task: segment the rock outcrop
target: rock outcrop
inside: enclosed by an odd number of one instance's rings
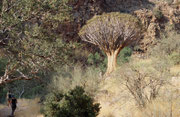
[[[169,5],[168,3],[158,3],[152,10],[150,9],[141,9],[134,12],[136,16],[140,19],[145,29],[144,37],[141,41],[140,44],[140,48],[143,50],[147,50],[149,46],[156,43],[156,39],[160,37],[160,33],[166,31],[166,30],[170,30],[170,28],[174,28],[178,33],[180,30],[180,4],[173,4]]]
[[[61,25],[60,26],[60,32],[63,32],[65,39],[70,40],[76,41],[80,42],[81,41],[78,35],[78,33],[81,27],[85,24],[87,20],[91,19],[94,15],[99,15],[105,12],[120,12],[129,13],[137,16],[141,21],[144,27],[145,32],[139,46],[142,51],[142,52],[147,50],[149,46],[156,43],[156,39],[160,36],[160,32],[164,31],[165,30],[171,26],[177,29],[177,31],[180,30],[180,5],[178,0],[175,0],[170,4],[166,2],[162,2],[162,0],[110,0],[73,0],[75,1],[69,3],[72,7],[72,20],[71,22],[67,22]]]

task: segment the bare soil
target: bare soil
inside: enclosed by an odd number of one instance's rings
[[[38,99],[31,100],[21,99],[19,101],[18,99],[17,109],[15,111],[15,115],[14,117],[44,117],[44,116],[40,114],[40,104],[38,104]],[[11,117],[13,116],[9,116],[11,115],[11,108],[6,105],[0,105],[0,117]]]

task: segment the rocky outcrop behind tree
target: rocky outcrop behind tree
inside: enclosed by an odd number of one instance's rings
[[[60,25],[59,32],[63,33],[65,37],[65,39],[77,40],[80,41],[79,37],[78,37],[77,33],[80,29],[86,22],[86,21],[90,19],[95,15],[99,15],[105,12],[110,12],[117,11],[122,12],[131,13],[136,10],[143,8],[145,8],[149,5],[152,4],[146,0],[108,0],[73,0],[75,1],[70,0],[69,3],[70,6],[72,6],[72,17],[71,21],[68,21]]]
[[[160,33],[168,30],[175,29],[178,33],[180,30],[180,4],[176,3],[177,4],[169,4],[165,2],[156,3],[156,6],[152,9],[141,9],[134,12],[137,17],[139,17],[139,18],[144,25],[145,31],[144,37],[141,41],[140,44],[140,48],[143,50],[147,50],[149,46],[156,43],[156,39],[160,37]]]
[[[101,14],[105,12],[112,12],[116,11],[128,13],[135,15],[140,19],[144,26],[145,32],[143,37],[141,40],[140,44],[139,49],[143,51],[147,50],[150,45],[155,44],[156,40],[160,35],[160,31],[161,32],[165,30],[171,26],[172,27],[176,28],[176,30],[180,30],[180,5],[178,1],[179,0],[175,0],[171,3],[165,1],[167,0],[158,0],[160,1],[154,0],[73,0],[75,1],[70,0],[70,2],[69,2],[72,7],[72,17],[71,21],[68,21],[60,25],[59,32],[61,33],[63,32],[64,37],[69,41],[76,41],[80,42],[81,41],[78,35],[77,34],[81,28],[86,22],[87,20],[91,18],[95,15],[97,15]]]

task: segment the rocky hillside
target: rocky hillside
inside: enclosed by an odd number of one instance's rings
[[[170,4],[166,2],[154,2],[155,6],[150,8],[151,9],[142,9],[134,11],[135,15],[140,18],[141,21],[145,28],[145,33],[143,38],[140,44],[141,48],[141,49],[146,50],[148,49],[149,45],[154,44],[155,44],[156,40],[156,38],[159,38],[161,32],[169,30],[171,30],[171,28],[174,28],[178,33],[180,29],[180,2],[177,2],[177,1]]]
[[[145,32],[140,43],[140,50],[144,51],[148,49],[148,46],[153,44],[157,41],[154,39],[160,36],[160,33],[170,27],[176,28],[178,31],[180,28],[180,1],[178,0],[125,0],[75,0],[69,3],[72,7],[72,18],[71,22],[67,22],[61,25],[60,28],[66,38],[70,40],[80,41],[78,34],[79,31],[81,27],[85,24],[87,20],[91,18],[95,15],[97,15],[101,14],[105,12],[118,12],[129,13],[137,16],[141,20],[145,30]]]

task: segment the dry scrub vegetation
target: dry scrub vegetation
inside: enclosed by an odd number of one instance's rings
[[[163,40],[158,40],[159,42],[156,47],[155,47],[150,51],[146,55],[145,59],[141,59],[135,56],[132,56],[129,63],[127,63],[119,67],[118,70],[105,79],[100,85],[100,92],[96,97],[97,101],[99,101],[101,105],[101,111],[99,117],[180,117],[180,90],[179,64],[180,57],[179,56],[180,47],[179,45],[180,43],[178,39],[180,35],[173,33],[169,37],[165,36]]]
[[[85,87],[86,92],[95,98],[96,102],[100,103],[101,108],[100,113],[97,117],[179,117],[180,113],[180,94],[179,87],[180,89],[179,70],[179,60],[180,42],[176,39],[180,36],[176,34],[172,34],[171,37],[167,37],[159,42],[157,46],[147,53],[147,57],[141,59],[135,56],[131,56],[130,61],[119,67],[115,72],[108,76],[101,77],[100,70],[96,69],[90,68],[86,70],[82,69],[82,67],[78,65],[72,68],[68,67],[63,71],[59,68],[58,73],[54,76],[54,80],[50,86],[50,89],[58,90],[66,93],[69,89],[73,89],[77,85]]]
[[[99,73],[100,69],[96,68],[88,68],[84,71],[80,65],[75,65],[73,68],[73,69],[69,67],[66,67],[65,71],[63,71],[63,74],[60,68],[58,68],[58,72],[54,77],[52,82],[53,83],[49,86],[51,90],[57,90],[62,92],[66,92],[76,87],[76,86],[80,86],[84,87],[85,91],[90,95],[94,97],[97,94],[99,87],[98,83],[99,85],[101,75]]]
[[[116,73],[112,74],[109,78],[106,78],[104,82],[101,82],[100,93],[95,97],[100,103],[102,108],[98,117],[179,117],[180,111],[179,107],[180,97],[180,93],[179,89],[180,87],[180,83],[173,84],[172,80],[172,76],[169,70],[165,70],[161,69],[163,71],[159,71],[154,68],[152,61],[148,60],[142,60],[138,62],[136,61],[126,64],[122,67],[117,70]],[[160,68],[160,64],[159,65]]]
[[[57,74],[55,74],[52,81],[49,85],[49,91],[59,91],[65,93],[70,90],[77,86],[81,86],[85,89],[86,93],[95,98],[95,102],[99,102],[101,108],[100,113],[98,117],[180,117],[180,81],[178,76],[180,72],[179,63],[180,41],[175,39],[180,35],[172,35],[175,38],[165,39],[148,53],[146,59],[141,59],[135,56],[131,56],[130,61],[122,65],[113,73],[111,75],[102,77],[99,69],[90,68],[84,69],[81,65],[76,65],[72,67],[57,68]],[[21,108],[17,109],[16,113],[17,117],[38,117],[40,110],[40,106],[37,99],[35,100],[19,100],[19,104]]]

